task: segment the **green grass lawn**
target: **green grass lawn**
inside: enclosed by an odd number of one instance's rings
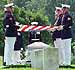
[[[18,66],[15,66],[11,67],[13,66],[7,67],[3,67],[2,64],[2,58],[0,56],[0,70],[37,70],[39,69],[35,69],[27,67],[24,65],[20,66],[22,65]],[[75,70],[75,65],[71,65],[74,67],[72,68],[59,68],[59,70]]]
[[[40,69],[35,69],[31,68],[27,67],[29,68],[25,67],[9,67],[11,68],[0,67],[0,70],[38,70]],[[59,70],[75,70],[75,68],[59,68]]]
[[[27,68],[0,68],[0,70],[35,70],[37,69]],[[59,68],[59,70],[75,70],[75,69],[69,68]]]
[[[40,70],[38,69],[34,69],[29,67],[25,67],[25,65],[20,65],[22,66],[19,65],[17,66],[15,66],[11,67],[13,66],[7,67],[0,66],[0,70]],[[74,67],[72,68],[59,68],[59,70],[75,70],[75,65],[71,67]]]
[[[3,59],[0,55],[0,67],[2,64],[2,59]]]
[[[5,69],[1,68],[0,70],[33,70],[30,68],[5,68],[7,69],[3,68]]]

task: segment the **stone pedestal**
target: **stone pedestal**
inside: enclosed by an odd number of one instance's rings
[[[47,48],[50,46],[42,42],[35,42],[33,43],[28,45],[27,47],[28,49],[26,51],[26,55],[25,53],[27,61],[31,61],[32,56],[31,55],[32,52],[35,51]],[[42,54],[42,53],[41,52],[41,54]]]
[[[32,68],[35,68],[37,70],[43,70],[43,51],[41,50],[34,50],[33,52],[32,50],[31,57],[31,64]]]
[[[59,66],[58,55],[58,49],[56,48],[44,48],[46,49],[36,50],[32,51],[31,56],[31,62],[32,68],[36,68],[36,70],[58,70]]]
[[[48,49],[44,49],[43,52],[43,70],[58,70],[59,66],[59,63],[58,56],[59,58],[58,53],[58,49],[56,48],[46,48]]]

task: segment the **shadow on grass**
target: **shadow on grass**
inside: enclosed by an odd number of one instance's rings
[[[2,69],[11,68],[30,68],[32,66],[30,65],[9,65],[7,66],[3,66]]]
[[[13,65],[5,66],[1,67],[1,69],[5,69],[14,68],[31,68],[31,65],[27,64],[29,65]],[[65,68],[68,69],[74,69],[75,70],[75,65],[72,65],[68,66],[59,66],[59,69],[61,69],[65,70]],[[34,69],[33,68],[33,70],[34,70]]]
[[[66,66],[59,66],[59,68],[68,68],[75,69],[75,65],[70,65]]]

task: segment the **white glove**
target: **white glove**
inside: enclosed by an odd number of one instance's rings
[[[55,28],[51,28],[50,31],[54,32],[56,29]]]
[[[18,22],[16,22],[16,26],[17,26],[21,23]]]
[[[57,31],[63,30],[63,26],[61,25],[60,25],[57,30],[59,30]]]
[[[16,26],[22,27],[23,25],[18,22],[16,22]]]
[[[21,48],[21,51],[23,51],[23,48]]]
[[[18,26],[20,27],[24,26],[22,25],[22,24]]]

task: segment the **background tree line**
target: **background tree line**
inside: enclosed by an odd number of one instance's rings
[[[2,20],[3,22],[4,11],[3,13],[4,10],[3,9],[5,4],[9,3],[10,2],[14,2],[15,6],[15,9],[14,14],[16,18],[16,20],[22,24],[29,24],[33,21],[35,21],[39,22],[39,25],[53,25],[54,23],[54,15],[55,7],[57,6],[61,6],[62,3],[71,5],[70,12],[71,16],[72,14],[73,19],[73,23],[75,23],[75,0],[0,0],[0,45],[2,48],[4,44],[3,40],[4,42],[3,38],[4,39],[3,24]],[[47,44],[52,44],[51,32],[49,31],[42,31],[42,41]],[[28,32],[25,32],[24,34],[23,32],[24,46],[28,45]],[[73,36],[75,32],[75,26],[74,24],[72,28],[73,32]],[[75,43],[71,44],[74,45],[74,44]]]

